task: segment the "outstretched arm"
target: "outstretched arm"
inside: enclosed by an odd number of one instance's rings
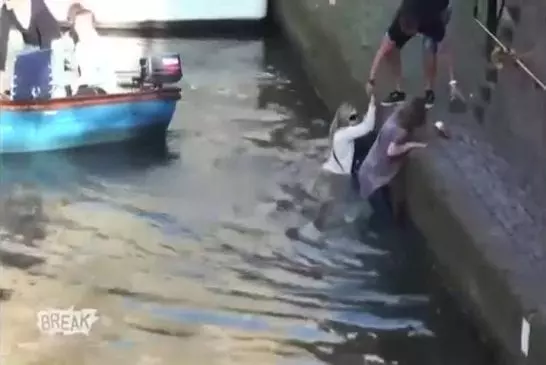
[[[401,143],[393,142],[390,143],[387,150],[387,155],[390,157],[396,157],[407,153],[412,150],[416,148],[423,148],[427,146],[425,143],[415,142],[410,141],[410,142]]]
[[[379,68],[381,64],[384,59],[395,47],[395,43],[391,40],[387,34],[383,38],[379,48],[376,53],[371,67],[369,76],[369,80],[375,80],[376,75]]]

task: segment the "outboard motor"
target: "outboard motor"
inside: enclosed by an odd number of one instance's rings
[[[161,87],[165,84],[174,84],[180,81],[183,76],[181,60],[179,54],[169,54],[167,55],[159,55],[142,58],[139,60],[140,70],[140,76],[134,80],[139,84],[140,88],[146,84],[150,84],[156,87]]]

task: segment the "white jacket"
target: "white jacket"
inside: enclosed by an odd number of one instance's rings
[[[354,155],[354,143],[355,139],[366,135],[374,130],[376,119],[376,106],[374,98],[371,98],[367,111],[362,121],[358,124],[341,128],[336,131],[333,138],[332,148],[329,157],[322,167],[325,170],[335,174],[349,175],[351,172],[351,167]]]
[[[82,41],[77,42],[75,46],[75,50],[74,54],[76,62],[80,70],[80,76],[73,85],[73,89],[77,90],[79,85],[84,85],[102,87],[107,93],[112,93],[117,91],[117,80],[115,72],[110,64],[111,60],[109,58],[114,54],[112,49],[98,36]]]

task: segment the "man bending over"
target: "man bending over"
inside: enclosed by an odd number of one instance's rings
[[[390,26],[382,41],[373,61],[367,86],[367,91],[372,94],[375,83],[375,78],[379,67],[385,57],[387,57],[396,80],[396,89],[389,94],[381,105],[388,106],[405,102],[406,95],[401,86],[402,73],[400,52],[403,47],[412,37],[418,33],[422,34],[425,48],[424,62],[425,82],[425,95],[426,107],[430,108],[434,105],[435,97],[433,89],[436,76],[438,49],[446,34],[446,27],[450,17],[451,10],[449,6],[449,0],[402,0],[402,3],[398,9]],[[454,80],[449,83],[454,87]],[[452,73],[450,62],[450,73]]]

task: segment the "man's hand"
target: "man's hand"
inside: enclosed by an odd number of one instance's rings
[[[375,85],[375,77],[377,74],[378,69],[384,58],[396,48],[396,44],[390,39],[387,33],[383,38],[379,47],[374,57],[371,68],[369,74],[369,78],[366,85],[366,91],[368,95],[372,95],[374,93]]]

